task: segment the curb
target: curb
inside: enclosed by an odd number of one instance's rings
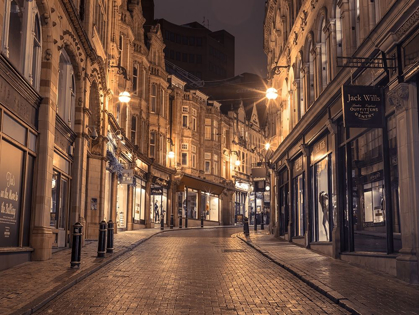
[[[243,233],[239,233],[234,235],[243,242],[257,251],[272,262],[286,270],[327,298],[353,314],[360,315],[372,314],[371,312],[356,305],[347,298],[328,286],[324,284],[302,271],[289,265],[287,265],[269,256],[269,253],[253,243],[245,237]]]
[[[18,314],[26,315],[33,314],[54,299],[75,285],[96,272],[125,254],[131,251],[143,243],[155,236],[167,232],[182,231],[198,229],[206,229],[229,228],[234,228],[235,226],[212,226],[204,228],[198,227],[194,227],[179,229],[169,229],[161,230],[152,235],[144,238],[127,247],[119,252],[111,255],[113,256],[106,257],[104,261],[100,263],[95,266],[92,266],[81,273],[74,279],[62,283],[27,304],[21,308],[10,314],[13,315],[20,315]]]

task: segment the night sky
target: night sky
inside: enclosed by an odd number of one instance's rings
[[[254,73],[264,77],[266,76],[266,56],[263,51],[263,24],[265,8],[265,0],[154,0],[155,4],[155,19],[162,18],[176,24],[184,24],[195,21],[205,25],[209,22],[209,30],[216,31],[223,29],[235,36],[235,52],[236,56],[235,73],[237,75],[246,72]]]

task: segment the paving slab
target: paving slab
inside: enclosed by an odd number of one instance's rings
[[[280,240],[272,235],[265,231],[251,231],[247,237],[242,233],[235,235],[240,239],[276,263],[292,273],[315,289],[353,313],[358,314],[419,314],[419,286],[411,285],[401,281],[390,275],[362,268],[348,263],[344,261],[325,256],[286,241]]]

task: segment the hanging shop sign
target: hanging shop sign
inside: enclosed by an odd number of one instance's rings
[[[352,86],[342,85],[342,95],[344,126],[347,128],[383,128],[384,124],[384,116],[385,108],[382,93],[382,89],[380,88],[368,86]]]
[[[121,178],[120,183],[123,184],[134,185],[134,174],[133,169],[131,169],[125,170],[125,169],[121,171]]]

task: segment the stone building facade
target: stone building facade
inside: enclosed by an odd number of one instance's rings
[[[411,283],[418,283],[419,266],[418,261],[419,228],[416,184],[418,180],[416,142],[418,138],[417,84],[418,80],[418,1],[368,1],[364,0],[312,1],[292,1],[270,0],[266,4],[266,13],[264,25],[264,49],[268,59],[269,82],[278,92],[278,98],[270,105],[269,137],[279,145],[273,156],[276,184],[274,197],[275,215],[271,224],[277,236],[328,255],[391,274]],[[357,114],[351,120],[350,112],[362,107],[361,100],[375,94],[374,115],[368,106],[369,115]],[[370,122],[372,116],[378,117],[379,125]],[[352,101],[356,107],[349,107]]]
[[[220,103],[211,101],[201,92],[185,88],[185,83],[166,72],[163,35],[159,24],[147,28],[140,1],[134,0],[100,1],[56,0],[0,0],[0,40],[1,44],[0,65],[0,202],[0,270],[25,261],[50,259],[54,250],[71,246],[73,225],[77,222],[83,224],[83,240],[97,239],[100,221],[113,221],[115,233],[163,224],[169,226],[173,215],[173,225],[178,226],[180,217],[188,217],[190,225],[197,225],[202,216],[207,225],[233,224],[232,205],[234,189],[230,164],[232,121],[220,112]]]

